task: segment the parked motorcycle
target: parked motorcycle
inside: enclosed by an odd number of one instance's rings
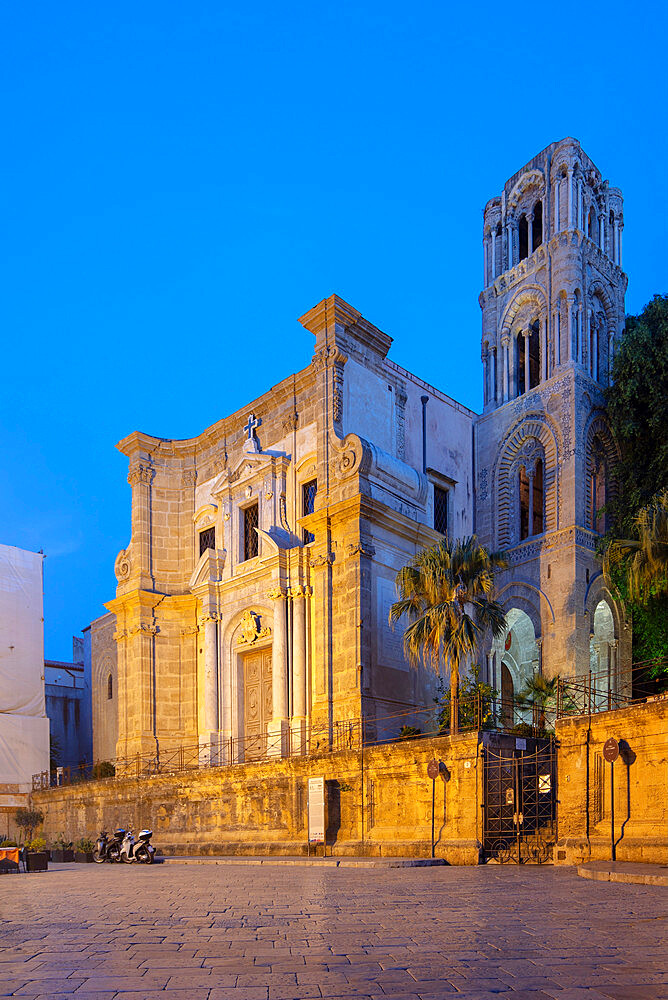
[[[152,835],[152,830],[145,829],[140,831],[136,843],[132,831],[127,831],[123,840],[120,851],[120,860],[126,863],[130,863],[137,862],[145,864],[149,864],[153,863],[155,852],[155,847],[149,843]]]
[[[113,862],[118,862],[120,859],[120,852],[122,843],[126,833],[125,828],[117,828],[110,838],[106,830],[101,831],[96,843],[96,848],[93,854],[93,860],[97,863],[102,863],[106,861]]]

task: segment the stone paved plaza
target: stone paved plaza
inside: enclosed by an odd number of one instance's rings
[[[578,878],[574,869],[523,867],[371,869],[223,865],[219,866],[170,864],[148,868],[70,865],[41,874],[4,876],[0,881],[0,996],[90,1000],[293,1000],[300,998],[360,998],[489,1000],[500,995],[513,1000],[663,1000],[668,997],[668,892],[666,888],[591,882]]]

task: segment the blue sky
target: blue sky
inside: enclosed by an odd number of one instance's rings
[[[625,198],[624,265],[630,277],[626,310],[638,311],[654,292],[668,292],[667,89],[664,47],[668,17],[664,5],[580,4],[526,8],[422,2],[292,3],[149,3],[13,5],[6,9],[1,32],[4,154],[0,160],[3,248],[1,309],[4,378],[0,401],[0,541],[45,552],[45,643],[48,658],[69,658],[72,635],[101,613],[115,591],[114,558],[130,539],[130,499],[126,460],[113,445],[135,428],[167,437],[189,437],[256,396],[311,359],[313,337],[298,325],[297,316],[334,291],[395,338],[391,357],[474,409],[480,406],[481,211],[485,203],[520,166],[552,141],[573,134]]]

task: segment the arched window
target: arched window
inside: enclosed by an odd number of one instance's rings
[[[604,507],[607,498],[606,494],[607,466],[603,444],[599,439],[595,439],[592,448],[590,493],[591,497],[590,523],[593,530],[601,534],[605,533],[607,526],[605,513],[600,509]]]
[[[526,363],[525,352],[525,346],[526,342],[522,331],[520,331],[516,338],[516,346],[515,357],[516,361],[515,368],[515,395],[519,397],[525,390],[525,367]]]
[[[587,229],[587,236],[592,240],[596,241],[597,228],[596,221],[596,217],[593,206],[589,210],[588,216]]]
[[[534,535],[541,534],[544,529],[543,501],[543,464],[542,459],[538,459],[536,463],[533,479],[533,509],[532,513],[533,517],[532,534]]]
[[[520,533],[520,541],[526,539],[529,535],[529,479],[526,468],[523,464],[519,471],[519,511]]]
[[[534,250],[542,244],[543,236],[543,212],[542,201],[538,200],[535,205],[533,210],[532,233],[532,246]]]
[[[528,222],[525,214],[522,214],[519,221],[518,231],[519,241],[519,261],[528,257]]]
[[[108,675],[107,686],[107,699],[112,701],[113,697],[113,677],[111,673]]]
[[[543,532],[544,528],[544,482],[543,463],[542,459],[538,459],[533,467],[528,470],[526,466],[522,465],[519,470],[519,531],[520,541]]]
[[[540,377],[540,345],[539,322],[538,319],[531,324],[529,330],[528,346],[529,350],[529,388],[532,389],[539,385]]]

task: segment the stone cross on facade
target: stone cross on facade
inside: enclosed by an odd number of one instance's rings
[[[247,433],[247,438],[244,442],[243,447],[243,451],[256,453],[261,450],[255,434],[256,428],[262,424],[261,418],[257,418],[254,413],[251,413],[244,428]]]

